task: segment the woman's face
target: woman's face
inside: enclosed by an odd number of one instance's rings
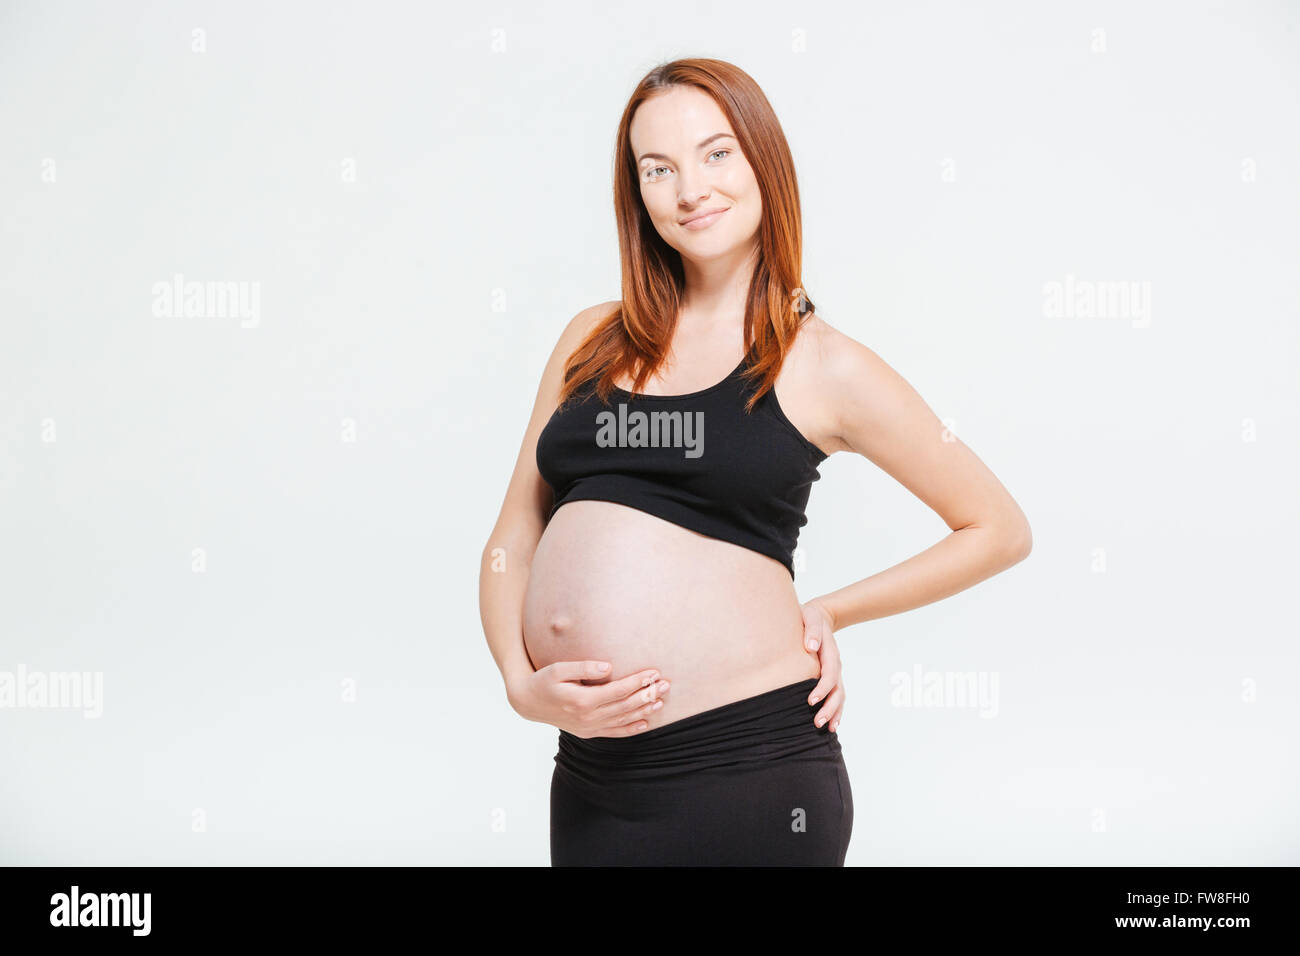
[[[737,252],[748,253],[755,243],[762,210],[757,181],[722,110],[711,97],[695,87],[675,87],[644,102],[635,112],[629,128],[630,142],[637,164],[640,192],[646,209],[660,236],[685,258],[700,261],[720,258]]]

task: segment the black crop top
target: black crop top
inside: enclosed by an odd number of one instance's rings
[[[747,415],[743,405],[754,386],[741,379],[746,358],[723,381],[699,391],[675,396],[635,395],[615,387],[606,405],[595,395],[594,380],[585,383],[565,406],[556,410],[537,439],[536,454],[537,469],[555,493],[551,516],[564,504],[578,500],[603,500],[630,506],[699,533],[746,547],[780,561],[794,578],[793,553],[800,530],[806,523],[805,509],[819,464],[828,456],[801,434],[785,415],[770,388]]]

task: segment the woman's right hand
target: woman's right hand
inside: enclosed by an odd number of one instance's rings
[[[581,682],[605,679],[609,662],[587,661],[561,661],[543,667],[507,688],[507,697],[514,710],[527,719],[549,724],[580,738],[599,737],[626,737],[645,730],[649,724],[643,719],[662,708],[662,697],[669,687],[669,682],[660,678],[657,669],[643,670],[623,678],[598,684],[585,684]]]

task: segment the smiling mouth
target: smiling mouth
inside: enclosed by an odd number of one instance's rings
[[[718,220],[730,207],[728,207],[693,218],[681,224],[683,228],[694,230],[706,228]]]

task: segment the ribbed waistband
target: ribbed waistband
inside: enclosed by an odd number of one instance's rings
[[[839,753],[839,742],[828,726],[816,727],[812,721],[822,702],[811,706],[806,699],[819,679],[811,678],[694,714],[662,726],[626,737],[580,738],[561,729],[556,763],[569,774],[608,784],[617,779],[642,780],[707,768],[772,759],[813,751]]]

